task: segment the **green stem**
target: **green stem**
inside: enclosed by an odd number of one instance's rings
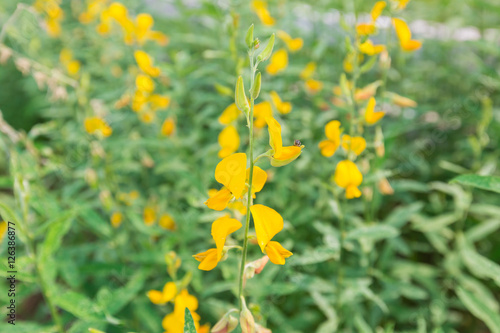
[[[247,194],[247,210],[245,228],[244,239],[239,277],[239,289],[238,296],[240,313],[242,309],[243,283],[247,253],[248,241],[248,235],[250,223],[250,208],[252,204],[252,189],[253,177],[254,161],[253,152],[254,146],[253,123],[254,101],[251,93],[250,95],[250,109],[249,116],[247,119],[247,125],[249,128],[249,159],[250,163],[249,172],[249,186]],[[250,64],[252,73],[251,74],[251,83],[250,88],[253,87],[255,77],[256,69],[254,66],[254,48],[249,52]]]
[[[344,258],[343,251],[345,240],[345,222],[344,213],[341,208],[346,205],[340,205],[339,226],[340,239],[339,246],[339,259],[338,264],[339,266],[337,272],[337,290],[336,309],[337,315],[340,319],[341,303],[341,293],[343,281],[344,272],[342,259]],[[345,204],[345,199],[341,201]]]

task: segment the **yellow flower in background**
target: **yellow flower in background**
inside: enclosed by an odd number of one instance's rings
[[[192,295],[191,296],[185,288],[175,297],[174,302],[174,310],[171,314],[166,315],[162,321],[162,326],[166,333],[184,333],[184,317],[185,309],[188,308],[192,315],[195,325],[196,332],[201,333],[203,329],[205,333],[208,333],[206,325],[200,327],[199,322],[201,317],[195,312],[198,307],[198,301],[196,297]]]
[[[415,107],[417,106],[417,102],[413,100],[403,96],[397,94],[392,92],[386,92],[385,95],[390,98],[390,99],[394,104],[399,106],[402,107]]]
[[[119,212],[114,212],[111,217],[111,223],[114,228],[118,228],[121,224],[123,219],[123,215]]]
[[[343,160],[337,164],[334,176],[334,180],[337,185],[342,188],[346,189],[346,198],[349,199],[357,198],[361,196],[361,192],[357,187],[362,183],[363,177],[361,173],[357,167],[355,163],[349,160]]]
[[[301,38],[297,38],[293,39],[289,34],[284,31],[280,30],[278,30],[276,34],[277,34],[277,37],[284,41],[287,47],[291,52],[295,52],[299,50],[303,47],[303,39]]]
[[[283,102],[282,100],[276,91],[271,91],[270,94],[271,99],[278,112],[281,114],[287,114],[291,112],[292,108],[292,104],[289,102]],[[272,113],[268,115],[272,117]]]
[[[366,36],[374,34],[376,30],[375,24],[373,23],[359,23],[358,25],[357,23],[356,30],[357,34],[361,36]]]
[[[364,115],[365,121],[367,124],[372,125],[379,121],[385,114],[386,113],[381,111],[375,112],[374,110],[376,105],[376,101],[374,97],[371,97],[369,101]]]
[[[233,125],[229,125],[223,129],[220,133],[218,137],[218,142],[221,148],[218,154],[219,158],[224,158],[232,154],[238,150],[240,143],[240,138],[238,133],[236,129]]]
[[[352,152],[358,156],[365,150],[366,146],[366,140],[362,137],[350,137],[352,136],[346,134],[342,136],[342,142],[341,144],[343,148],[344,149],[348,152]]]
[[[170,97],[156,94],[152,94],[147,100],[150,104],[151,110],[155,111],[159,109],[167,109],[170,104]]]
[[[62,63],[66,63],[72,60],[73,59],[73,55],[72,51],[66,48],[63,48],[60,53],[59,55],[59,59],[61,62]]]
[[[147,40],[155,40],[159,45],[163,46],[167,45],[169,40],[167,36],[160,32],[151,30],[154,24],[154,19],[150,14],[142,13],[137,15],[134,30],[134,34],[137,41],[139,45],[143,45]]]
[[[164,304],[173,300],[175,297],[177,293],[177,287],[175,283],[173,282],[167,282],[164,286],[162,291],[155,290],[151,290],[147,292],[147,296],[153,304]]]
[[[109,137],[112,133],[112,128],[102,119],[98,117],[90,117],[85,119],[84,124],[85,130],[90,134],[95,134],[99,133],[103,136],[105,137]]]
[[[270,14],[267,7],[267,3],[266,1],[258,0],[254,0],[251,2],[251,6],[252,10],[256,13],[260,20],[264,25],[271,26],[275,24],[275,20]]]
[[[147,92],[139,90],[136,90],[132,98],[132,104],[131,106],[133,111],[137,112],[142,110],[144,106],[148,103],[149,94]]]
[[[273,53],[270,60],[270,64],[266,67],[266,71],[271,75],[275,75],[285,70],[288,65],[288,54],[286,50],[285,49],[281,49]]]
[[[343,62],[343,67],[345,72],[350,73],[353,71],[356,60],[358,64],[362,62],[364,57],[362,53],[359,53],[356,58],[356,55],[353,51],[347,54],[346,55]]]
[[[316,62],[309,62],[304,68],[299,75],[302,80],[306,80],[310,78],[314,75],[315,72],[317,67]]]
[[[74,60],[73,57],[71,50],[64,48],[60,51],[60,56],[59,56],[61,63],[65,66],[67,71],[70,75],[75,76],[79,72],[81,65],[81,64],[78,60]]]
[[[136,78],[135,83],[137,89],[144,92],[149,93],[153,92],[155,87],[153,80],[148,76],[143,74],[139,74]]]
[[[158,67],[154,67],[152,58],[145,52],[141,50],[138,50],[134,52],[134,56],[137,63],[140,69],[145,73],[152,77],[156,77],[160,75],[160,70]]]
[[[383,82],[382,80],[378,80],[372,83],[371,83],[360,89],[357,89],[355,93],[355,100],[357,101],[361,101],[366,100],[374,96],[379,86],[381,86]]]
[[[211,234],[216,244],[217,254],[217,261],[221,260],[223,256],[223,250],[227,236],[240,229],[242,225],[239,221],[226,215],[226,216],[221,217],[216,220],[212,223]]]
[[[254,127],[258,128],[262,128],[266,126],[266,118],[272,116],[272,107],[270,102],[266,101],[264,101],[254,106]]]
[[[298,139],[293,146],[289,146],[283,147],[282,143],[281,130],[281,126],[273,117],[269,117],[266,119],[268,126],[269,135],[270,139],[269,142],[272,149],[271,154],[271,165],[276,167],[280,167],[288,164],[296,159],[300,155],[302,150],[305,147],[299,143]]]
[[[221,115],[218,119],[219,123],[223,124],[224,125],[228,125],[230,124],[237,119],[241,111],[238,109],[235,103],[232,103],[223,111]]]
[[[156,220],[156,212],[154,208],[149,206],[148,206],[144,208],[143,214],[143,218],[145,225],[150,226],[154,224]]]
[[[379,17],[386,6],[388,4],[384,1],[377,1],[373,7],[371,11],[371,13],[372,21],[376,21],[378,17]]]
[[[0,241],[2,240],[8,228],[7,228],[8,226],[6,221],[0,221]]]
[[[155,119],[155,113],[149,110],[145,111],[143,111],[139,113],[139,119],[143,122],[147,124],[148,124],[152,123]]]
[[[176,126],[173,118],[167,118],[163,123],[161,129],[161,134],[164,136],[171,136],[175,131]]]
[[[395,28],[400,44],[401,48],[406,51],[414,51],[418,49],[422,46],[422,42],[417,40],[411,40],[412,35],[410,30],[406,22],[402,20],[397,18],[393,18],[393,24]]]
[[[397,9],[402,9],[406,8],[406,7],[410,0],[395,0],[397,4]]]
[[[267,245],[265,249],[265,252],[268,256],[271,262],[278,265],[284,265],[285,263],[285,259],[293,255],[293,253],[287,250],[278,242],[274,241],[270,241]]]
[[[167,214],[162,214],[159,220],[159,226],[165,229],[170,230],[172,231],[176,229],[176,225],[175,221],[171,215]]]
[[[319,92],[323,87],[323,83],[320,81],[312,79],[307,79],[309,80],[306,80],[305,84],[307,92],[311,94],[315,94]]]
[[[322,155],[326,157],[330,157],[334,155],[340,145],[342,129],[340,128],[341,124],[338,120],[331,120],[325,127],[325,132],[327,139],[320,142],[318,146],[319,146]]]
[[[372,41],[368,39],[363,43],[359,45],[359,51],[363,53],[368,55],[371,56],[378,54],[384,51],[385,49],[385,45],[374,45]]]

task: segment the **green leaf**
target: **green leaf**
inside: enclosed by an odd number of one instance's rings
[[[495,192],[500,194],[500,177],[494,176],[484,176],[473,174],[468,174],[464,175],[461,175],[451,180],[452,183],[456,183],[467,186],[470,186],[481,189]]]
[[[484,322],[488,327],[492,333],[500,333],[500,315],[490,308],[473,294],[467,291],[461,287],[457,287],[456,292],[457,295],[467,309],[475,316]]]
[[[192,316],[188,308],[186,306],[185,311],[185,316],[184,333],[196,333],[195,324]]]
[[[96,321],[105,320],[100,307],[84,295],[73,291],[65,291],[61,289],[57,291],[57,292],[50,296],[55,304],[56,305],[66,311],[72,314],[76,317],[83,320],[88,321]]]
[[[483,278],[491,278],[500,288],[500,266],[496,263],[481,255],[474,250],[470,248],[465,248],[460,251],[460,253],[463,261],[471,273],[478,277]]]
[[[375,226],[370,226],[358,228],[353,230],[349,231],[346,238],[351,240],[358,239],[383,240],[383,239],[395,237],[399,235],[399,231],[395,228],[391,226],[385,225],[373,225]]]

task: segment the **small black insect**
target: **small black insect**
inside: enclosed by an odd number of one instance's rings
[[[300,147],[302,144],[300,140],[295,140],[294,142],[294,146]]]

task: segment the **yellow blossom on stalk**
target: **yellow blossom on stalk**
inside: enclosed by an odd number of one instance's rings
[[[410,0],[395,0],[397,4],[397,9],[402,9],[406,8],[406,7]]]
[[[170,118],[167,118],[163,123],[161,129],[161,134],[165,136],[170,136],[174,133],[176,125],[174,119]]]
[[[293,146],[289,146],[283,147],[282,143],[281,130],[281,125],[272,117],[268,117],[266,121],[268,125],[269,135],[270,139],[269,142],[272,149],[271,152],[271,165],[277,167],[283,166],[288,164],[296,159],[300,155],[302,150],[304,146],[300,144],[300,141],[296,140]]]
[[[372,83],[371,83],[360,89],[356,89],[355,96],[355,100],[357,101],[361,101],[366,100],[374,96],[379,86],[381,86],[383,82],[382,80],[378,80]]]
[[[406,51],[414,51],[420,48],[423,42],[416,40],[411,39],[412,35],[410,30],[406,22],[402,20],[397,18],[393,18],[393,24],[395,28],[400,44],[401,48]]]
[[[359,51],[363,53],[368,55],[371,56],[378,54],[384,51],[385,49],[385,45],[374,45],[372,41],[368,39],[363,43],[359,45]]]
[[[363,54],[359,53],[357,57],[356,58],[356,54],[353,52],[349,52],[345,57],[343,63],[343,67],[345,72],[350,73],[353,71],[355,62],[356,60],[358,64],[362,62],[363,60]]]
[[[170,104],[170,97],[157,94],[151,94],[147,100],[150,104],[152,110],[155,111],[159,109],[167,109]]]
[[[176,224],[172,216],[168,214],[162,214],[159,220],[159,226],[165,229],[170,230],[172,231],[176,229]]]
[[[238,150],[240,143],[240,138],[238,133],[236,129],[233,125],[229,125],[223,129],[220,133],[218,137],[218,141],[221,148],[218,154],[219,158],[224,158],[232,154]]]
[[[371,35],[375,33],[376,28],[374,23],[359,23],[358,25],[357,23],[356,30],[357,34],[361,36],[366,36]]]
[[[143,107],[147,104],[148,100],[149,97],[147,92],[139,90],[136,90],[132,98],[132,110],[136,112],[141,111]]]
[[[137,75],[135,82],[136,86],[136,88],[140,91],[144,91],[142,92],[150,93],[154,91],[155,86],[153,81],[149,76],[142,74]]]
[[[262,128],[266,126],[266,118],[272,116],[272,107],[270,102],[266,101],[264,101],[254,106],[254,127],[258,128]],[[271,99],[273,96],[271,91],[271,93]]]
[[[100,133],[105,137],[109,137],[112,133],[112,128],[102,119],[98,117],[90,117],[85,119],[84,124],[85,129],[89,134],[93,134]]]
[[[79,19],[80,23],[84,24],[88,24],[94,20],[104,9],[107,1],[105,0],[91,0],[93,1],[89,1],[87,6],[87,10],[79,15],[78,19]]]
[[[154,208],[149,206],[148,206],[144,208],[143,214],[143,218],[145,225],[150,226],[154,224],[156,220],[156,212]]]
[[[277,34],[277,37],[284,41],[287,47],[291,52],[295,52],[301,49],[303,45],[303,39],[301,38],[297,38],[293,39],[289,34],[284,31],[280,30],[278,30],[276,34]]]
[[[143,122],[147,124],[149,124],[153,122],[155,118],[155,113],[149,110],[145,111],[143,111],[139,113],[139,119]]]
[[[340,128],[341,124],[338,120],[333,120],[326,124],[325,128],[325,132],[327,140],[320,141],[319,146],[322,155],[326,157],[330,157],[334,155],[340,145],[340,136],[343,130]]]
[[[362,137],[350,137],[352,136],[346,134],[342,136],[342,142],[341,144],[344,149],[348,152],[352,152],[358,156],[365,150],[366,146],[366,140]]]
[[[271,99],[278,112],[281,114],[287,114],[291,112],[292,108],[292,104],[289,102],[283,102],[282,100],[276,91],[271,91],[270,94]],[[268,116],[272,116],[272,113],[268,115]]]
[[[184,320],[185,309],[188,308],[192,315],[194,322],[196,331],[199,333],[208,333],[208,326],[204,325],[200,326],[199,322],[201,317],[195,312],[198,307],[198,301],[196,297],[189,294],[187,290],[184,289],[175,297],[174,302],[174,310],[171,314],[166,315],[162,321],[162,326],[166,333],[184,333]]]
[[[241,111],[239,111],[235,103],[232,103],[223,111],[221,115],[218,119],[220,123],[224,125],[228,125],[237,119]]]
[[[312,79],[308,79],[305,83],[306,88],[309,93],[311,94],[315,94],[319,92],[322,88],[323,87],[323,83],[320,81]]]
[[[309,62],[304,68],[299,75],[302,80],[306,80],[312,77],[316,70],[317,65],[316,64],[315,62]]]
[[[60,51],[60,56],[59,56],[61,63],[65,66],[67,71],[70,75],[74,76],[79,72],[81,63],[77,60],[74,60],[73,57],[71,50],[64,48]]]
[[[251,195],[252,193],[253,198],[255,198],[255,193],[257,193],[261,191],[265,184],[267,180],[267,172],[257,166],[254,166],[253,172],[252,183],[252,190]],[[246,173],[246,183],[249,183],[250,168],[247,168]],[[248,190],[248,185],[247,187],[247,192]]]
[[[167,282],[164,286],[162,291],[155,290],[151,290],[147,292],[147,296],[153,304],[164,304],[173,300],[175,297],[177,293],[177,287],[175,283],[173,282]]]
[[[271,75],[275,75],[285,70],[288,65],[288,54],[286,50],[285,49],[281,49],[273,53],[270,60],[270,64],[266,67],[266,71]]]
[[[258,244],[262,252],[267,254],[272,262],[275,264],[283,265],[286,258],[292,255],[292,253],[286,250],[277,242],[271,242],[271,239],[279,232],[283,229],[283,219],[280,214],[273,209],[261,204],[251,205],[250,209],[254,222]]]
[[[275,20],[270,14],[267,7],[267,3],[266,1],[258,0],[254,0],[251,2],[251,6],[252,10],[256,13],[260,20],[264,25],[271,26],[275,24]]]
[[[374,97],[370,97],[367,107],[365,111],[364,117],[367,124],[372,125],[379,121],[384,115],[386,113],[381,111],[375,112],[374,110],[376,105],[376,101]]]
[[[386,6],[388,4],[384,1],[377,1],[373,7],[371,11],[371,13],[372,21],[376,21],[378,17],[379,17]]]
[[[237,153],[226,157],[217,164],[215,171],[215,179],[224,186],[216,195],[210,198],[204,203],[210,208],[215,209],[214,206],[218,206],[217,203],[221,203],[219,199],[225,198],[223,199],[230,198],[225,202],[224,207],[225,207],[232,196],[238,199],[242,196],[245,190],[246,170],[246,153]],[[222,210],[223,208],[215,210]]]
[[[346,198],[349,199],[357,198],[361,196],[361,192],[357,187],[362,183],[363,177],[361,173],[357,167],[355,163],[349,160],[343,160],[337,164],[334,176],[334,181],[338,186],[346,189]]]
[[[111,217],[111,223],[114,228],[118,228],[121,224],[123,219],[123,215],[119,212],[114,212]]]
[[[148,40],[155,40],[159,45],[163,46],[167,45],[169,40],[167,36],[160,32],[151,30],[154,24],[154,20],[152,16],[146,13],[142,13],[138,15],[137,14],[134,32],[136,38],[139,45],[143,44]]]
[[[134,52],[134,56],[137,63],[140,69],[145,73],[152,77],[156,77],[160,75],[160,70],[158,67],[154,67],[153,64],[153,59],[145,52],[141,50],[138,50]]]

